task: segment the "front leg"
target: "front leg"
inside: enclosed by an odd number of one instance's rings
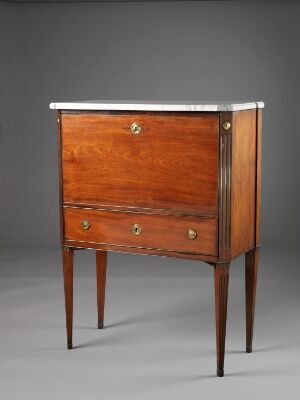
[[[217,376],[222,377],[224,374],[224,366],[225,344],[226,331],[227,309],[228,289],[229,273],[230,263],[218,263],[214,265],[215,294],[215,305],[216,327],[216,335],[217,357]]]
[[[63,264],[64,282],[65,304],[66,319],[67,341],[67,348],[72,350],[72,341],[73,319],[73,267],[74,251],[72,248],[64,246],[62,250],[63,256]]]
[[[259,252],[259,248],[254,248],[245,254],[245,285],[246,307],[246,352],[251,353],[252,351],[253,329],[254,324],[255,302],[256,294],[257,276],[258,264]]]
[[[98,329],[102,329],[104,325],[104,317],[105,295],[106,280],[107,258],[107,251],[97,250],[96,253],[96,270],[97,292],[97,299],[98,321]]]

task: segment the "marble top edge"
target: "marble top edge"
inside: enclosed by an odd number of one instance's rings
[[[101,100],[93,100],[91,101],[61,102],[54,102],[50,103],[50,108],[58,110],[109,110],[113,111],[117,110],[122,111],[188,111],[192,112],[203,111],[238,111],[259,108],[264,108],[264,102],[260,101],[256,102],[228,102],[206,101],[208,102],[200,101],[201,102],[193,101],[184,102],[176,101],[138,101],[134,100],[130,101],[122,100],[123,101]]]

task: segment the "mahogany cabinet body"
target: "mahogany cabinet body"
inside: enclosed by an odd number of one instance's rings
[[[217,375],[223,377],[229,268],[231,260],[241,254],[246,253],[246,349],[250,353],[252,346],[255,294],[258,260],[260,213],[261,163],[261,108],[240,111],[221,112],[78,111],[60,110],[58,114],[59,168],[60,192],[61,240],[63,251],[68,347],[72,349],[73,256],[74,250],[82,248],[96,248],[98,316],[98,327],[103,328],[107,251],[113,251],[168,256],[204,261],[214,266],[216,309]],[[141,132],[136,132],[131,126],[137,123]]]

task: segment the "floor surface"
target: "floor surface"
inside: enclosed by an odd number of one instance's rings
[[[203,263],[165,258],[119,254],[109,254],[105,326],[103,330],[96,330],[96,303],[94,251],[78,251],[75,256],[74,323],[74,350],[66,350],[63,287],[59,252],[12,252],[1,255],[0,280],[0,398],[4,400],[19,399],[42,400],[145,399],[199,399],[203,400],[216,399],[222,394],[222,399],[278,399],[299,400],[300,356],[300,312],[299,269],[295,268],[287,274],[288,265],[297,265],[299,258],[296,254],[280,255],[262,254],[260,266],[254,344],[254,353],[245,354],[244,278],[242,257],[233,263],[230,276],[225,370],[225,378],[216,378],[213,273],[213,268]]]

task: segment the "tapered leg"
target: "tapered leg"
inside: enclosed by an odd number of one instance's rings
[[[224,365],[225,343],[226,330],[227,310],[228,289],[229,271],[230,263],[220,263],[214,265],[215,294],[215,303],[216,325],[216,335],[217,357],[217,376],[222,377],[224,374]]]
[[[72,339],[73,317],[73,266],[74,250],[68,247],[63,247],[63,263],[64,281],[65,303],[66,318],[67,340],[67,348],[72,350]]]
[[[246,352],[251,353],[252,351],[253,329],[254,324],[255,304],[256,293],[257,277],[258,264],[259,254],[259,248],[254,248],[245,254],[245,286],[246,308]]]
[[[96,253],[96,258],[97,292],[97,298],[98,320],[98,329],[102,329],[104,325],[104,317],[105,295],[106,278],[107,260],[107,252],[105,251],[97,250]]]

